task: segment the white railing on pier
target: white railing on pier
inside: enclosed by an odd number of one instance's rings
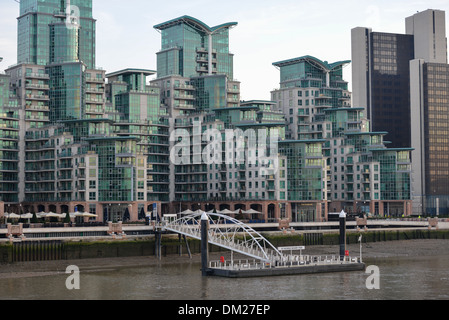
[[[282,259],[282,253],[256,231],[247,225],[231,217],[225,215],[214,213],[207,214],[209,223],[208,242],[214,245],[263,261],[272,263],[274,261]],[[173,232],[197,239],[201,240],[201,220],[202,213],[196,213],[182,217],[174,221],[162,224],[162,229],[168,231]]]
[[[283,256],[282,259],[271,262],[262,262],[254,260],[246,260],[238,259],[240,260],[210,261],[209,264],[209,268],[231,270],[245,270],[269,268],[284,267],[297,267],[306,266],[329,265],[361,263],[360,258],[358,257],[345,257],[341,260],[339,256],[321,256],[299,255],[290,255],[288,256]]]

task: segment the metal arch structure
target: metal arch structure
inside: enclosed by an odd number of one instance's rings
[[[249,226],[234,218],[222,214],[214,213],[207,214],[209,224],[208,239],[208,243],[266,262],[273,262],[282,258],[282,253],[259,233]],[[203,213],[195,213],[170,222],[163,223],[162,230],[173,232],[193,238],[201,240],[201,217]]]

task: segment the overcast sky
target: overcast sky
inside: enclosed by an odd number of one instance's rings
[[[170,0],[163,1],[141,0],[94,0],[94,17],[97,21],[97,66],[111,72],[130,67],[156,70],[156,54],[160,49],[160,34],[152,27],[157,24],[184,15],[189,15],[202,21],[211,27],[227,22],[238,22],[238,26],[230,30],[230,50],[234,55],[234,77],[241,82],[241,96],[243,100],[259,99],[270,100],[270,91],[279,87],[279,72],[271,63],[306,55],[330,62],[351,59],[351,29],[359,26],[368,27],[380,32],[405,33],[405,18],[425,9],[440,9],[449,12],[449,0],[382,0],[378,1],[354,0],[318,0],[314,1],[294,0]],[[13,0],[0,0],[0,56],[5,59],[0,65],[0,71],[16,63],[17,21],[19,10],[19,4]],[[345,79],[351,82],[351,66],[345,68]]]

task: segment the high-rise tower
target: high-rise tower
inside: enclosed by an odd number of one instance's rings
[[[413,179],[413,210],[415,214],[447,212],[449,207],[449,143],[447,139],[449,132],[448,122],[449,112],[448,102],[449,90],[447,83],[448,75],[445,11],[429,9],[415,14],[405,19],[406,34],[377,33],[367,28],[356,28],[352,30],[353,90],[354,107],[365,107],[373,129],[377,131],[388,131],[387,139],[396,147],[412,147]]]
[[[192,77],[204,75],[221,74],[226,74],[231,80],[233,77],[233,55],[229,51],[229,29],[237,25],[235,22],[227,23],[214,27],[210,27],[197,19],[189,16],[183,16],[154,26],[154,28],[161,31],[162,37],[162,46],[161,51],[157,53],[158,61],[158,77],[163,77],[169,75],[180,75],[186,77]]]
[[[20,15],[18,19],[18,50],[17,57],[18,63],[23,63],[41,65],[46,65],[53,62],[66,62],[67,59],[81,61],[90,69],[95,68],[95,39],[96,21],[92,16],[92,1],[78,0],[22,0],[20,6]],[[72,24],[75,20],[76,25]]]

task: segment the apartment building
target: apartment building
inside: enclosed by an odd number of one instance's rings
[[[271,92],[273,100],[277,103],[278,109],[284,112],[288,125],[287,135],[291,141],[281,142],[290,144],[290,148],[309,151],[303,156],[304,151],[289,152],[290,156],[287,160],[288,165],[297,166],[298,175],[290,175],[288,189],[291,200],[314,200],[316,205],[306,204],[309,208],[300,203],[292,210],[292,217],[297,216],[300,221],[307,220],[307,216],[317,215],[324,220],[328,212],[338,212],[342,210],[352,213],[368,213],[386,215],[409,215],[411,211],[410,174],[411,175],[410,148],[387,148],[383,137],[389,132],[373,132],[365,115],[365,108],[352,108],[351,97],[347,83],[343,78],[342,68],[351,61],[330,63],[311,56],[305,56],[273,63],[281,72],[280,88]]]
[[[161,49],[157,54],[157,70],[129,68],[108,73],[95,65],[95,21],[92,17],[92,1],[70,1],[81,12],[77,19],[66,13],[67,1],[22,1],[19,22],[18,64],[7,69],[5,75],[0,75],[0,122],[2,126],[0,157],[1,200],[5,210],[36,212],[45,211],[62,212],[87,211],[97,214],[99,221],[124,219],[139,220],[149,213],[160,214],[175,213],[186,209],[221,210],[255,209],[263,214],[250,217],[262,221],[289,219],[293,221],[326,221],[328,212],[344,209],[353,212],[409,214],[410,149],[386,149],[383,131],[371,132],[364,108],[351,108],[351,94],[343,77],[343,69],[350,61],[331,63],[308,56],[273,63],[281,72],[281,88],[273,91],[271,100],[240,101],[240,83],[234,79],[233,55],[229,50],[229,31],[238,24],[232,21],[212,28],[194,17],[184,16],[153,26],[161,33]],[[34,29],[40,41],[36,42],[26,35]]]

